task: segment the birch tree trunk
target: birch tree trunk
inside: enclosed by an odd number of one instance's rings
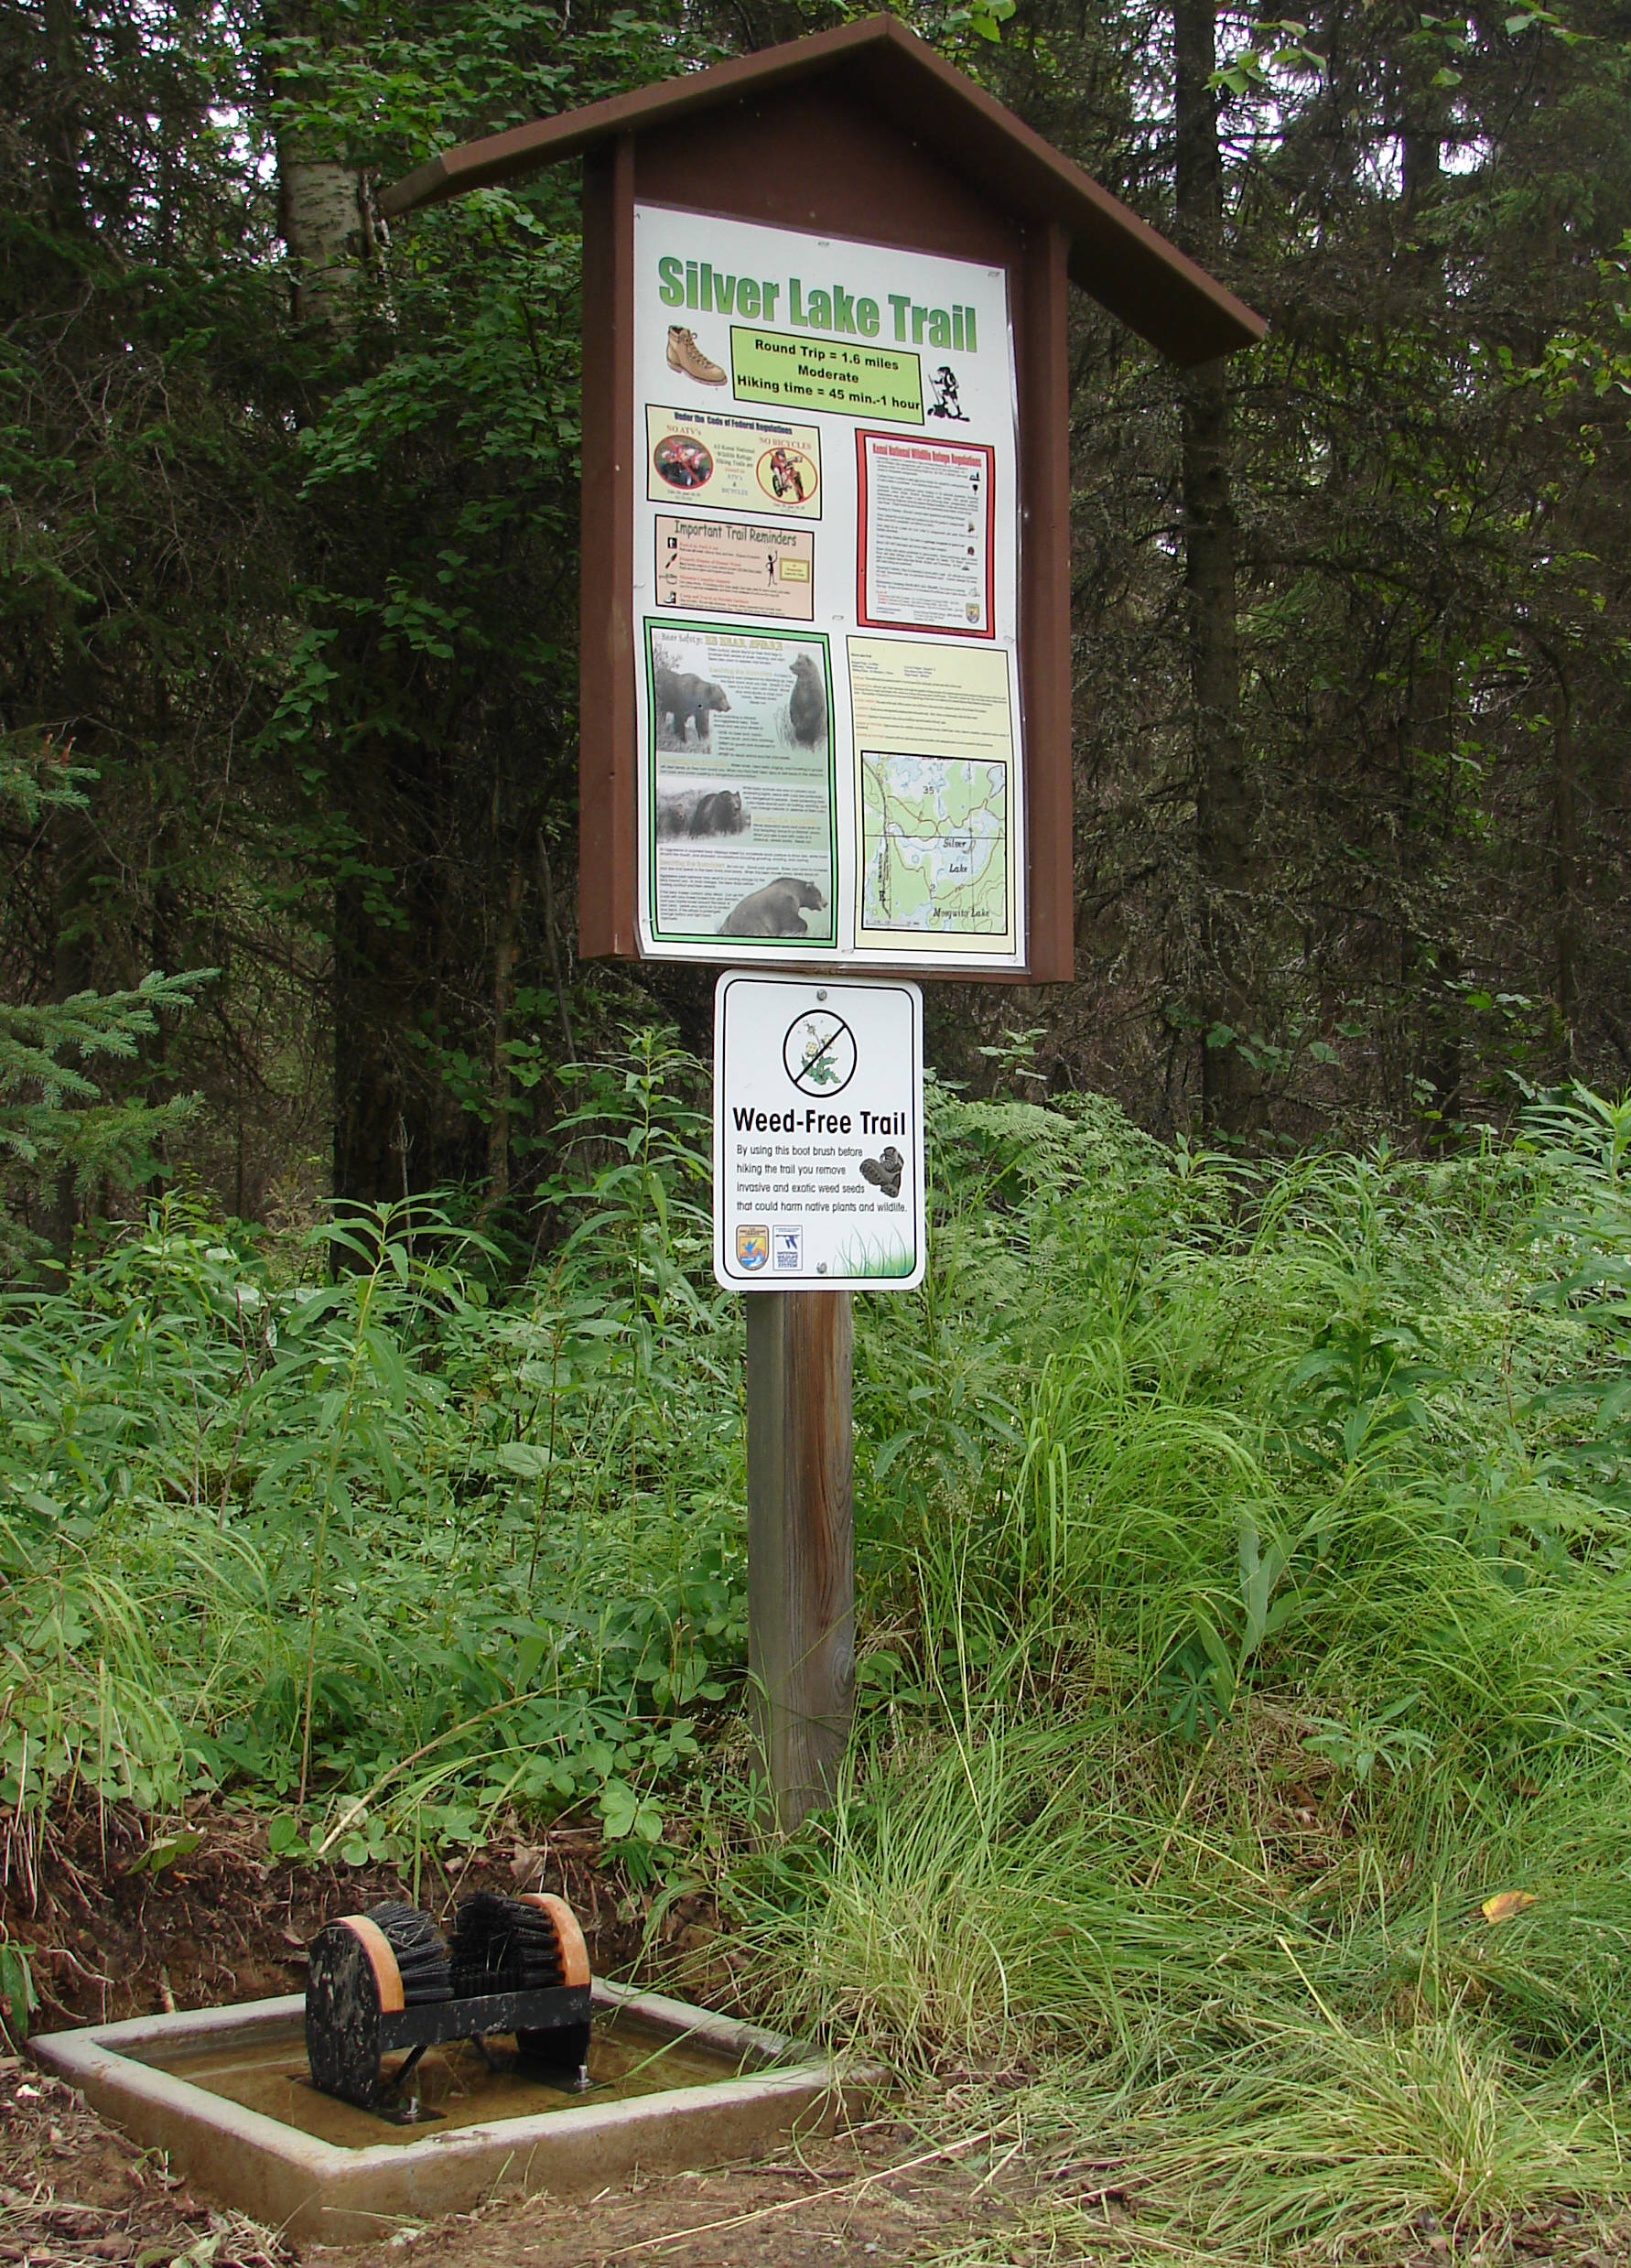
[[[326,326],[342,339],[351,335],[366,240],[361,174],[340,161],[303,156],[291,136],[278,136],[281,227],[295,270],[294,311],[297,323]]]
[[[372,247],[362,175],[333,150],[329,138],[288,117],[288,100],[297,101],[302,90],[298,49],[277,51],[280,43],[324,41],[323,10],[310,0],[265,0],[263,16],[265,36],[273,45],[280,92],[286,98],[275,133],[279,189],[279,224],[294,271],[293,311],[297,324],[327,327],[343,342],[351,337],[363,263]]]

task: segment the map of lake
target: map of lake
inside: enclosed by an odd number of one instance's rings
[[[864,752],[861,761],[863,923],[866,928],[1002,935],[1008,927],[1009,766],[995,761]]]

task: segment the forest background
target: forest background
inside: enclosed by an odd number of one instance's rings
[[[376,191],[440,146],[837,19],[758,0],[664,12],[471,0],[9,0],[0,39],[0,2032],[245,1989],[236,1939],[286,1983],[294,1901],[425,1891],[570,1845],[610,1923],[595,1953],[885,2059],[932,2148],[969,2150],[1031,2248],[960,2230],[943,2259],[1081,2258],[1117,2216],[1162,2260],[1624,2259],[1631,1954],[1631,1073],[1626,877],[1631,371],[1631,5],[1610,0],[1429,14],[1394,0],[1328,0],[1305,22],[1189,0],[980,0],[909,20],[1270,318],[1260,347],[1181,378],[1084,297],[1072,309],[1077,981],[1036,993],[942,988],[931,1002],[930,1276],[919,1293],[856,1301],[857,1724],[838,1802],[785,1840],[760,1831],[744,1723],[742,1310],[708,1273],[705,971],[580,965],[574,952],[579,254],[575,181],[560,171],[381,227]],[[184,1970],[125,1919],[235,1879]]]
[[[770,0],[649,14],[483,0],[22,0],[0,16],[0,826],[6,876],[0,934],[10,1215],[59,1246],[128,1178],[183,1164],[241,1218],[459,1183],[523,1204],[547,1181],[568,1072],[628,1021],[671,1021],[700,1050],[710,996],[696,971],[581,967],[574,953],[578,234],[571,168],[382,226],[376,191],[437,147],[840,18]],[[1262,346],[1183,378],[1080,295],[1071,339],[1078,980],[1026,995],[958,988],[934,1004],[931,1053],[943,1073],[987,1090],[1002,1028],[1032,1030],[1034,1092],[1107,1091],[1143,1126],[1258,1144],[1395,1130],[1429,1148],[1515,1103],[1518,1080],[1620,1082],[1631,1062],[1626,923],[1631,142],[1625,130],[1631,11],[1608,0],[1429,15],[1394,1],[1329,0],[1304,24],[1194,0],[1024,1],[1018,11],[924,7],[907,20],[1270,319]],[[58,1114],[97,1049],[106,1112]],[[167,990],[61,1014],[66,1000],[129,993],[157,970]]]

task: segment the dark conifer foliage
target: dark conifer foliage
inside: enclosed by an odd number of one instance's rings
[[[1513,1072],[1535,1081],[1579,1072],[1614,1085],[1631,1066],[1624,896],[1627,839],[1626,256],[1631,197],[1623,10],[1445,18],[1335,4],[1301,34],[1231,11],[1213,15],[1224,213],[1211,264],[1272,319],[1269,340],[1218,373],[1234,518],[1241,760],[1219,858],[1217,721],[1197,673],[1194,505],[1194,390],[1084,310],[1075,404],[1081,980],[1072,999],[1044,1007],[1055,1078],[1110,1085],[1150,1122],[1307,1134],[1389,1123],[1432,1145],[1509,1100]],[[1158,224],[1184,234],[1179,146],[1184,0],[1174,18],[1040,9],[1009,28],[993,75],[1023,108],[1058,15],[1069,42],[1097,34],[1099,84],[1121,63],[1132,122],[1117,135],[1096,92],[1073,135],[1069,97],[1050,85],[1046,128]]]
[[[89,798],[6,808],[0,967],[7,998],[37,1003],[208,964],[224,971],[196,1016],[167,1016],[130,1075],[155,1095],[203,1086],[214,1108],[193,1124],[198,1153],[229,1202],[254,1207],[293,1149],[319,1138],[323,1105],[302,1053],[321,948],[286,917],[287,881],[269,855],[290,841],[288,781],[258,761],[255,739],[284,678],[291,546],[293,373],[284,351],[274,215],[243,120],[251,96],[241,53],[214,7],[49,3],[0,15],[0,718],[8,754],[25,762],[70,753]]]
[[[428,0],[21,0],[0,18],[0,729],[16,761],[71,750],[90,798],[1,812],[0,989],[34,1005],[202,966],[221,971],[189,1015],[171,1012],[113,1083],[155,1102],[196,1087],[204,1105],[170,1147],[245,1214],[324,1190],[367,1199],[454,1180],[523,1200],[540,1176],[562,1068],[621,1017],[659,1005],[703,1038],[708,987],[693,972],[582,971],[574,960],[578,220],[569,168],[382,227],[376,188],[439,146],[834,18],[780,0],[669,17]],[[942,1064],[978,1080],[1005,1026],[1037,1026],[1037,1064],[1055,1085],[1107,1085],[1147,1123],[1263,1139],[1389,1125],[1431,1146],[1508,1103],[1511,1077],[1626,1076],[1627,529],[1631,179],[1624,4],[1443,17],[1335,0],[1299,29],[1202,0],[1023,1],[1006,21],[975,7],[918,12],[914,26],[1271,317],[1263,347],[1183,382],[1085,300],[1073,340],[1079,982],[1034,998],[945,988],[931,1010]],[[88,1198],[43,1184],[16,1199],[46,1228]]]

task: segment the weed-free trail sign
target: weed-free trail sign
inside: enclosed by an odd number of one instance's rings
[[[921,1282],[924,1269],[922,997],[914,983],[798,979],[732,971],[720,977],[716,993],[714,1112],[714,1263],[717,1280],[727,1289],[837,1289],[855,1283],[904,1291]]]

